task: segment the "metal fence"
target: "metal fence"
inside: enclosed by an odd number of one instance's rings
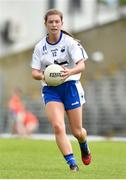
[[[106,76],[99,80],[94,80],[93,82],[89,82],[86,87],[86,95],[87,99],[86,108],[86,124],[89,131],[89,133],[94,134],[106,134],[104,135],[115,134],[126,135],[126,71],[119,71],[121,72],[117,72],[117,74],[113,76]]]

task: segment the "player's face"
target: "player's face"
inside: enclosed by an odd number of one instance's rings
[[[45,23],[47,30],[49,34],[59,34],[60,31],[63,24],[63,21],[62,23],[61,19],[59,15],[49,15],[46,22]]]

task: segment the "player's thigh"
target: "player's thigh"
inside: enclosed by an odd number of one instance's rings
[[[70,125],[72,131],[73,131],[77,129],[81,129],[82,127],[82,106],[71,110],[68,110],[66,111]]]
[[[60,102],[50,101],[52,102],[48,102],[45,107],[46,112],[48,119],[52,124],[56,124],[56,123],[60,122],[64,123],[64,105]]]

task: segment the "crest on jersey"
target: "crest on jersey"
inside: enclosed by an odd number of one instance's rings
[[[64,52],[65,51],[65,47],[62,47],[61,50],[61,52]]]

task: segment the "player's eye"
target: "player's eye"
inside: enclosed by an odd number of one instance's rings
[[[57,24],[61,22],[58,20],[55,21],[56,25]]]
[[[51,20],[47,22],[50,24],[52,24],[54,22]]]
[[[55,20],[49,20],[48,23],[51,24],[55,23],[56,24],[60,23],[60,21],[58,20],[53,21]]]

